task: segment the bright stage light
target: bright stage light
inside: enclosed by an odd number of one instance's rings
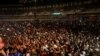
[[[59,12],[55,12],[51,14],[55,15],[61,15],[61,13]]]

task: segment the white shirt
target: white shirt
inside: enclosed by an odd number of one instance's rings
[[[26,53],[26,56],[30,56],[30,53]]]

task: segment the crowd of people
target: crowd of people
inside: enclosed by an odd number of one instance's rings
[[[63,22],[59,22],[45,21],[40,21],[36,20],[38,21],[15,21],[11,22],[11,21],[0,22],[0,36],[3,40],[2,42],[0,38],[0,42],[4,43],[3,47],[0,49],[0,54],[2,54],[4,56],[100,56],[100,38],[99,31],[100,31],[99,27],[98,26],[91,27],[94,25],[90,24],[86,25],[88,26],[88,27],[80,25],[74,25],[76,24],[70,25],[66,24],[68,23]],[[94,27],[98,27],[98,28],[96,28],[97,32],[95,32],[99,34],[96,35],[94,32],[90,30],[95,28]],[[90,25],[90,28],[89,26]]]

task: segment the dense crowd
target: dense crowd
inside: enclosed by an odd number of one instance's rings
[[[3,40],[4,41],[1,41],[1,38],[0,40],[1,42],[0,43],[3,42],[5,43],[4,47],[0,49],[0,53],[5,56],[100,56],[100,36],[98,33],[97,35],[95,34],[100,32],[99,31],[100,29],[98,28],[96,33],[92,31],[91,32],[91,28],[92,26],[89,27],[89,24],[88,27],[79,25],[69,25],[64,22],[62,23],[58,22],[36,21],[32,22],[34,21],[20,21],[12,22],[8,21],[6,22],[0,22],[0,35]],[[94,29],[93,27],[92,29]]]

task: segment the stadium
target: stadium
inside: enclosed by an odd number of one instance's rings
[[[99,5],[100,1],[98,0],[0,0],[0,56],[100,56],[100,3]]]

